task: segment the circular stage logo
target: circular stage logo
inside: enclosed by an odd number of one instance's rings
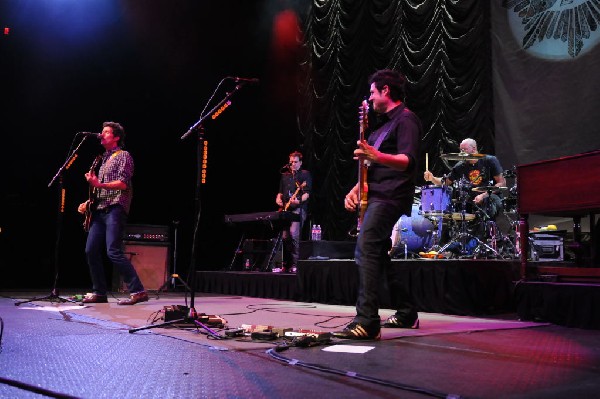
[[[589,51],[597,45],[600,40],[600,0],[503,0],[502,5],[506,9],[511,30],[524,49],[533,55],[541,58],[558,60],[563,59],[572,59]]]

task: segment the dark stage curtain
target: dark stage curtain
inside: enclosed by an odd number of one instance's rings
[[[356,218],[343,209],[342,198],[357,181],[357,164],[352,155],[358,136],[358,106],[368,93],[368,76],[377,70],[385,68],[398,69],[407,76],[408,83],[406,104],[423,120],[424,132],[417,184],[423,184],[422,176],[425,166],[425,152],[429,153],[429,169],[438,176],[449,171],[447,163],[439,158],[440,153],[457,152],[460,141],[468,136],[476,139],[482,153],[495,153],[492,115],[491,58],[489,27],[489,2],[479,0],[406,0],[400,1],[378,0],[314,0],[306,23],[305,42],[307,58],[303,64],[303,79],[298,124],[304,140],[305,166],[312,171],[314,178],[312,221],[322,225],[324,239],[344,241]]]

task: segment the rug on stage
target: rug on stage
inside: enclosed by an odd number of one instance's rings
[[[236,297],[215,295],[195,297],[194,306],[197,313],[219,316],[226,320],[228,328],[235,328],[245,325],[255,325],[297,329],[306,329],[329,332],[339,330],[352,320],[355,307],[284,301],[246,297]],[[109,303],[80,306],[68,303],[59,304],[41,301],[23,304],[16,308],[20,311],[38,311],[61,312],[69,321],[96,324],[104,328],[111,328],[127,330],[162,322],[162,312],[166,306],[176,305],[189,306],[182,295],[151,297],[149,302],[141,303],[131,306],[119,306],[116,298],[109,299]],[[432,335],[535,327],[548,324],[518,321],[513,315],[489,318],[448,315],[430,313],[420,313],[420,329],[382,329],[382,340]],[[160,328],[147,331],[194,340],[197,339],[186,331],[172,328]],[[382,320],[393,314],[393,310],[381,310]]]

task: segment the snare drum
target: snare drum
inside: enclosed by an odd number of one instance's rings
[[[431,216],[438,216],[453,212],[452,211],[452,187],[448,186],[431,186],[424,186],[421,191],[421,208],[424,215]]]
[[[405,248],[407,252],[417,253],[430,248],[432,243],[434,224],[430,219],[421,215],[418,204],[413,204],[410,217],[403,215],[395,225],[391,235],[392,244],[392,248],[390,252],[392,256],[395,254],[399,255],[404,253]],[[438,222],[438,237],[442,238],[443,218],[440,216],[435,216]]]

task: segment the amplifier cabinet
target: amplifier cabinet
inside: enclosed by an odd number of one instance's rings
[[[128,241],[145,242],[161,242],[166,243],[170,242],[169,226],[159,225],[131,224],[125,225],[124,240]]]
[[[170,248],[169,243],[124,241],[124,254],[130,259],[146,290],[158,290],[166,280],[168,275],[170,254]],[[127,290],[118,271],[113,266],[113,291],[127,292]]]
[[[538,256],[539,261],[564,261],[564,233],[530,233],[530,235],[533,239],[533,246]]]

